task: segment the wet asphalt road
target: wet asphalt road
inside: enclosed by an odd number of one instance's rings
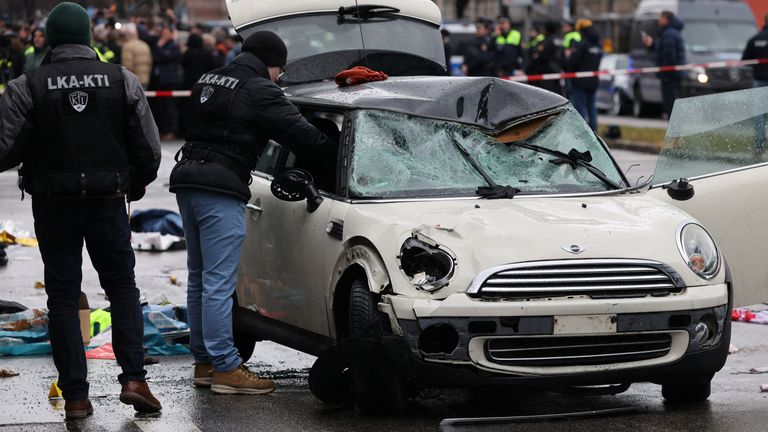
[[[710,402],[684,408],[671,407],[663,403],[658,385],[636,384],[628,392],[615,396],[564,396],[548,392],[525,394],[512,390],[506,393],[480,396],[468,391],[430,391],[413,401],[404,415],[381,418],[362,418],[350,407],[326,407],[311,395],[306,379],[314,358],[271,343],[260,344],[248,364],[253,370],[278,381],[278,392],[265,396],[218,396],[208,390],[192,388],[191,357],[163,357],[159,365],[148,366],[150,384],[164,405],[163,414],[143,418],[118,402],[119,387],[115,377],[120,371],[114,361],[89,360],[91,395],[96,411],[93,417],[81,422],[64,423],[62,408],[47,401],[48,388],[57,375],[50,357],[0,358],[0,368],[8,368],[21,373],[18,377],[0,379],[0,431],[118,430],[135,431],[352,431],[384,431],[397,430],[420,431],[550,431],[554,428],[567,431],[651,431],[751,432],[768,431],[768,393],[760,393],[759,385],[768,383],[768,375],[743,374],[750,369],[768,366],[768,326],[735,323],[733,342],[741,351],[730,356],[727,365],[715,378]],[[185,255],[183,251],[158,254],[139,253],[137,257],[137,281],[145,296],[151,300],[164,296],[176,303],[184,303]],[[17,300],[31,307],[45,307],[44,291],[34,289],[34,282],[42,279],[42,266],[36,249],[15,248],[10,251],[11,265],[0,269],[0,298]],[[457,417],[528,415],[598,410],[619,407],[634,407],[643,412],[618,417],[517,424],[470,426],[439,426],[443,419]],[[29,201],[19,202],[14,173],[0,174],[0,221],[11,220],[24,229],[33,230]],[[180,143],[164,144],[164,163],[158,180],[150,188],[146,199],[133,208],[175,208],[175,200],[166,187],[172,156]],[[639,163],[629,174],[630,180],[653,172],[655,156],[617,150],[615,154],[623,168]],[[86,260],[83,286],[93,306],[106,306],[95,273]],[[176,286],[170,282],[171,274],[183,282]]]

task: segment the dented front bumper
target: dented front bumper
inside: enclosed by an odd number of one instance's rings
[[[729,283],[689,288],[679,295],[659,298],[612,299],[608,300],[576,299],[530,301],[491,301],[474,299],[460,293],[439,301],[385,296],[383,310],[389,313],[396,336],[385,340],[391,358],[401,366],[401,373],[423,382],[434,375],[436,386],[471,386],[501,384],[540,386],[583,385],[645,381],[662,382],[680,374],[713,374],[724,366],[730,339],[729,304]]]

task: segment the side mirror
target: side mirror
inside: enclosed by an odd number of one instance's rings
[[[673,181],[668,184],[663,186],[664,189],[667,189],[668,195],[672,198],[679,201],[685,201],[690,199],[694,196],[695,192],[693,187],[686,178],[681,178],[681,179]]]
[[[271,191],[274,196],[281,200],[289,202],[297,202],[306,199],[308,212],[312,213],[318,209],[323,200],[314,182],[313,176],[305,170],[301,169],[287,169],[276,176],[271,185]]]

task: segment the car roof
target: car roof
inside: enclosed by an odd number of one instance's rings
[[[679,16],[683,21],[690,20],[747,21],[754,21],[754,17],[748,5],[744,2],[728,0],[642,0],[638,5],[635,12],[635,17],[639,19],[656,19],[661,12],[665,10],[671,11]]]
[[[412,115],[465,123],[491,130],[502,130],[508,123],[523,117],[551,110],[566,104],[567,100],[556,94],[528,85],[494,78],[436,77],[396,77],[383,81],[347,87],[338,87],[334,82],[328,81],[290,86],[285,89],[285,93],[294,103],[347,110],[352,109],[375,109],[399,112]]]
[[[261,22],[288,16],[321,13],[335,13],[342,7],[364,6],[369,5],[392,7],[400,10],[399,15],[431,22],[436,25],[441,25],[441,13],[437,5],[430,0],[299,0],[260,0],[254,1],[226,0],[227,7],[235,28],[239,29]]]

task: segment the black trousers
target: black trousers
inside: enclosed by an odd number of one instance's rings
[[[36,233],[45,269],[44,273],[49,313],[49,330],[54,362],[59,373],[59,385],[66,400],[82,400],[88,397],[87,367],[79,323],[78,312],[82,278],[82,249],[84,241],[101,284],[111,303],[113,345],[117,361],[123,371],[118,377],[121,384],[131,381],[144,381],[143,321],[134,274],[135,256],[130,244],[130,232],[124,199],[86,200],[50,200],[33,198],[33,211]]]
[[[677,100],[677,95],[679,83],[679,80],[673,77],[662,76],[661,81],[661,86],[663,105],[664,112],[667,114],[668,118],[672,116],[671,115],[676,98]]]

